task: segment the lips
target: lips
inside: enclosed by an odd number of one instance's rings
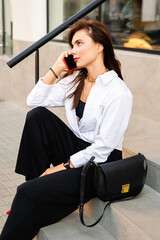
[[[73,58],[75,63],[76,62],[80,59],[78,58]]]

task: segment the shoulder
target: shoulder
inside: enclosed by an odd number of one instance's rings
[[[116,100],[119,102],[120,101],[126,101],[131,104],[132,104],[133,100],[133,97],[131,92],[124,81],[118,77],[118,74],[114,71],[113,70],[106,73],[101,76],[101,80],[99,81],[101,96],[103,96],[103,104],[101,105],[107,106],[112,103]]]
[[[122,95],[124,95],[130,98],[132,98],[132,94],[130,90],[124,81],[120,78],[119,78],[117,73],[113,70],[112,70],[108,72],[102,76],[103,81],[102,79],[102,81],[104,86],[104,88],[108,93],[108,91],[113,95],[116,97],[118,97]]]

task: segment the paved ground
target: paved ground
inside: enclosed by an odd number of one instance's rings
[[[18,152],[19,144],[24,123],[26,114],[28,110],[24,108],[19,107],[11,103],[7,102],[0,101],[0,233],[7,217],[6,212],[10,209],[11,203],[15,194],[17,186],[23,182],[24,182],[24,177],[15,173],[14,172],[17,154]]]

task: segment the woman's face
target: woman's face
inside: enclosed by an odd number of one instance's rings
[[[78,31],[73,35],[72,42],[72,46],[71,54],[73,54],[74,61],[75,61],[78,68],[87,68],[91,65],[94,64],[100,51],[100,45],[99,43],[95,43],[92,39],[88,34],[88,31],[84,29]]]

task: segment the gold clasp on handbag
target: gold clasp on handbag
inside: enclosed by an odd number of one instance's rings
[[[122,188],[121,193],[125,193],[129,192],[130,186],[130,184],[124,184],[126,185],[122,185]]]
[[[84,205],[78,205],[78,210],[79,212],[81,208],[82,209],[84,210]]]

